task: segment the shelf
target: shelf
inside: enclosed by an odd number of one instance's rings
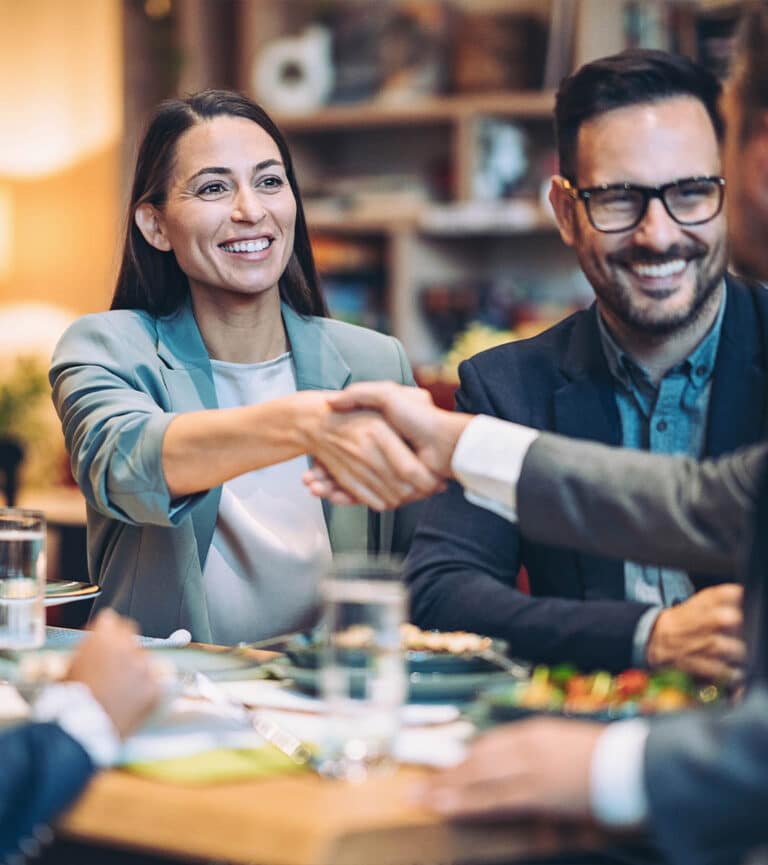
[[[277,114],[274,119],[285,133],[328,131],[346,129],[410,125],[416,121],[421,125],[450,123],[482,115],[508,115],[523,118],[546,119],[551,116],[554,106],[554,94],[550,91],[518,91],[471,95],[437,97],[405,104],[389,105],[385,103],[368,102],[352,105],[331,106],[306,114]]]
[[[345,234],[390,234],[406,231],[432,237],[497,236],[557,232],[557,227],[553,219],[534,202],[527,199],[513,200],[502,202],[466,202],[454,204],[425,204],[419,207],[410,206],[397,210],[385,208],[385,213],[375,212],[368,208],[359,211],[354,208],[336,211],[328,207],[315,208],[306,206],[306,217],[310,232],[321,232]]]

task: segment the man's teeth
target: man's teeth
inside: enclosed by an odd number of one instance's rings
[[[683,259],[676,259],[664,263],[658,264],[632,263],[631,267],[632,271],[637,275],[643,278],[662,278],[680,274],[685,268],[688,262]]]
[[[222,244],[221,248],[225,251],[230,252],[241,252],[250,253],[262,251],[270,245],[271,241],[266,238],[261,238],[256,240],[243,241],[226,244]]]

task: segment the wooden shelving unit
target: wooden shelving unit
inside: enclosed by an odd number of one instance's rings
[[[423,125],[431,123],[458,123],[484,115],[513,116],[522,120],[531,119],[548,119],[554,107],[554,93],[547,91],[522,91],[518,92],[500,92],[484,94],[444,96],[395,105],[384,102],[331,106],[306,114],[278,114],[275,118],[283,131],[289,134],[299,132],[321,132],[325,129],[353,129],[407,125],[417,122]]]
[[[342,244],[358,241],[378,250],[379,272],[370,279],[379,287],[386,326],[402,340],[413,363],[432,362],[443,352],[422,310],[421,291],[436,283],[447,286],[504,278],[524,284],[539,279],[543,271],[562,272],[576,269],[575,260],[560,242],[552,219],[541,203],[541,154],[553,150],[552,116],[554,92],[535,90],[492,91],[429,96],[397,102],[379,99],[353,104],[334,104],[302,114],[275,111],[272,115],[289,141],[303,195],[308,225],[314,240]],[[477,202],[476,177],[480,155],[480,125],[489,120],[517,124],[529,137],[530,172],[519,188],[520,198],[507,208],[499,201]],[[286,34],[296,35],[311,22],[311,3],[276,4],[262,0],[251,0],[241,6],[239,61],[241,88],[249,90],[251,63],[263,43]],[[546,18],[548,14],[540,2],[496,0],[482,4],[494,11],[527,9]],[[327,283],[351,280],[350,272],[339,266],[338,254],[333,254],[336,270],[320,270]],[[463,4],[474,11],[478,3]]]

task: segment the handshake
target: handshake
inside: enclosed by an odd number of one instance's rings
[[[438,409],[426,391],[389,382],[354,383],[342,392],[328,394],[326,412],[320,425],[313,433],[309,451],[314,458],[314,466],[304,475],[304,481],[313,495],[329,499],[335,504],[363,504],[376,510],[387,510],[408,502],[427,497],[444,488],[446,479],[452,476],[451,461],[458,439],[474,416]]]

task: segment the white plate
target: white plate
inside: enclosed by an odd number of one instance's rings
[[[49,581],[46,585],[45,607],[50,607],[85,600],[92,600],[101,593],[99,586],[88,583],[72,581]]]

